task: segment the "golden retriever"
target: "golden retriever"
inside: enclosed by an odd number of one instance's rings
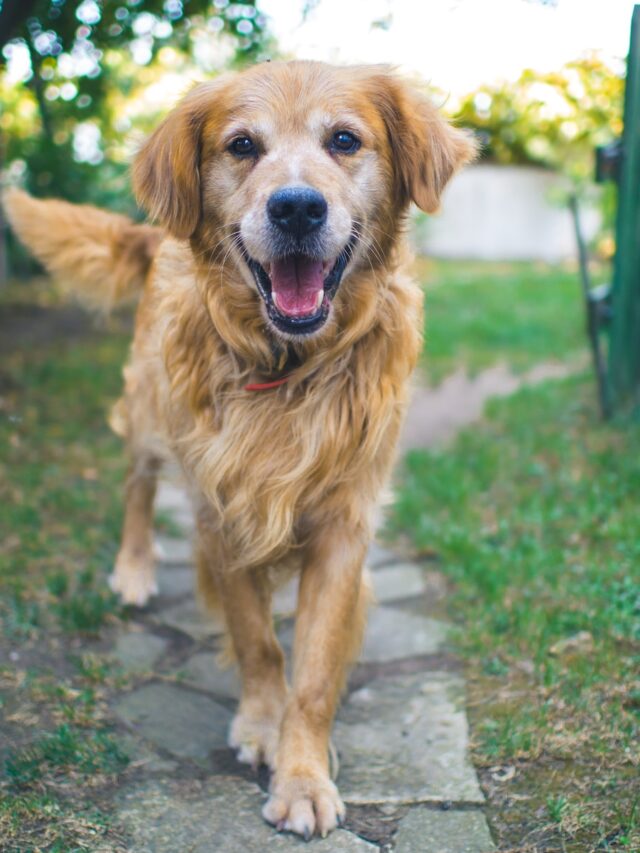
[[[345,809],[328,771],[330,728],[348,665],[358,653],[369,595],[363,570],[376,500],[389,473],[412,372],[421,347],[422,292],[403,271],[403,235],[410,201],[432,213],[451,174],[474,155],[474,145],[464,133],[449,126],[424,95],[383,66],[339,68],[316,62],[270,62],[196,86],[143,145],[132,166],[135,196],[159,226],[136,225],[123,217],[54,200],[38,201],[15,189],[5,198],[9,218],[17,234],[50,269],[83,293],[108,303],[136,290],[142,291],[123,395],[114,412],[113,427],[124,436],[131,459],[121,545],[111,582],[125,603],[143,605],[156,590],[152,548],[152,508],[158,470],[165,458],[178,458],[196,501],[198,582],[207,602],[220,604],[242,678],[242,696],[228,739],[241,761],[268,764],[274,773],[263,814],[268,823],[304,836],[325,835],[343,820]],[[287,686],[282,653],[272,626],[270,602],[273,583],[296,567],[300,572],[292,685]]]

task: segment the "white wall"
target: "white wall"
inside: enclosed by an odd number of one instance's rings
[[[418,218],[416,225],[416,242],[419,250],[432,257],[495,260],[540,260],[555,262],[576,257],[576,246],[572,220],[569,209],[558,204],[565,186],[560,176],[543,168],[481,164],[469,167],[454,178],[445,192],[440,213],[434,216]],[[594,236],[598,228],[600,218],[596,209],[588,208],[581,211],[582,228],[587,240]]]

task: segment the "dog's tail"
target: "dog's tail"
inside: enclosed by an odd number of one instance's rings
[[[73,292],[83,303],[106,312],[119,302],[130,299],[143,289],[146,277],[158,246],[163,238],[163,230],[147,225],[136,224],[126,217],[86,205],[76,205],[56,199],[39,200],[13,187],[5,192],[3,200],[8,221],[21,241],[59,282],[64,289]]]

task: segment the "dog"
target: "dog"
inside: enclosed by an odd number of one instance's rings
[[[242,695],[228,737],[241,762],[266,763],[273,773],[263,816],[269,823],[307,838],[326,834],[342,822],[346,810],[329,772],[330,729],[349,665],[358,655],[370,592],[363,569],[377,499],[390,472],[412,372],[421,348],[422,292],[405,271],[404,235],[410,202],[432,213],[451,175],[474,156],[474,141],[444,120],[428,98],[386,66],[335,67],[314,61],[269,62],[195,86],[142,146],[132,165],[135,197],[157,225],[138,225],[119,215],[55,200],[36,200],[16,189],[5,197],[8,217],[17,234],[47,268],[89,299],[107,306],[133,293],[141,293],[130,357],[124,372],[124,393],[112,416],[112,426],[125,440],[130,459],[122,540],[110,584],[126,604],[142,606],[155,591],[152,538],[153,502],[159,468],[168,458],[178,459],[191,487],[197,521],[197,568],[200,591],[211,606],[220,606],[242,679]],[[293,571],[300,572],[291,688],[286,682],[283,655],[273,630],[270,606],[273,585]]]

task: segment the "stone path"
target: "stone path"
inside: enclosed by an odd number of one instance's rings
[[[464,710],[463,681],[446,649],[448,626],[432,608],[442,597],[442,586],[434,574],[374,544],[368,557],[379,605],[372,609],[360,664],[354,669],[336,722],[333,739],[340,758],[339,788],[348,808],[347,825],[324,840],[314,839],[305,849],[312,851],[392,851],[410,853],[488,853],[494,849],[482,810],[483,796],[467,753],[467,723]],[[131,853],[244,853],[300,850],[305,842],[287,834],[278,834],[259,817],[269,779],[237,763],[225,740],[238,695],[238,681],[234,670],[220,670],[215,662],[222,626],[200,611],[195,600],[188,535],[192,521],[183,493],[165,483],[159,493],[159,507],[185,529],[185,538],[161,540],[160,596],[129,623],[129,631],[118,637],[112,653],[127,676],[127,689],[120,692],[114,704],[133,763],[118,797],[118,819],[132,838]],[[278,633],[285,650],[291,647],[295,589],[292,585],[278,592],[275,603]]]

